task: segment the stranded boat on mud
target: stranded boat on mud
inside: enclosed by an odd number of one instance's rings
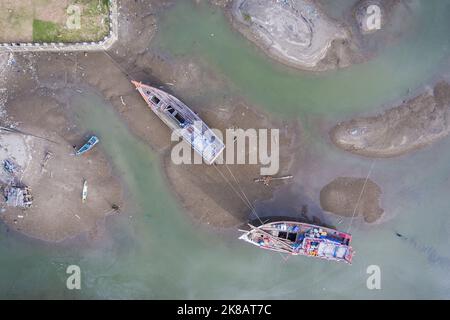
[[[198,153],[207,164],[213,164],[217,157],[221,154],[225,147],[223,143],[205,123],[187,106],[177,98],[159,89],[135,81],[131,81],[154,113],[172,130],[176,130],[185,141],[190,144],[193,149]]]
[[[99,141],[99,140],[96,136],[92,136],[76,153],[77,156],[81,155],[87,152],[93,148]]]
[[[352,238],[351,234],[340,232],[336,230],[304,223],[281,221],[262,225],[258,227],[250,226],[252,229],[241,236],[240,239],[246,241],[262,248],[292,255],[300,255],[316,257],[337,261],[342,261],[351,264],[352,259],[354,252],[350,244]]]
[[[87,195],[88,189],[87,184],[87,180],[84,180],[83,184],[82,195],[82,203],[85,203],[87,199]]]

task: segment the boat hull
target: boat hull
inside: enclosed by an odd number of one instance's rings
[[[350,244],[352,237],[350,234],[342,232],[329,228],[303,223],[288,221],[279,221],[262,225],[258,227],[250,226],[251,230],[243,234],[240,239],[267,250],[275,251],[292,255],[300,255],[319,258],[336,261],[342,261],[351,264],[354,252]]]
[[[222,141],[202,120],[202,119],[185,104],[175,97],[157,88],[134,81],[132,82],[150,108],[171,130],[175,132],[195,150],[201,157],[206,164],[213,164],[222,153],[225,147]]]
[[[98,137],[94,136],[92,136],[75,154],[78,156],[82,155],[92,149],[99,141]]]

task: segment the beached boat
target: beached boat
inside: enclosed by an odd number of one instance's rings
[[[206,164],[213,164],[225,148],[224,144],[218,136],[187,106],[177,98],[159,89],[135,81],[131,81],[154,113],[172,130],[177,132],[202,158]]]
[[[92,136],[76,153],[77,156],[81,155],[85,153],[94,147],[99,141],[99,140],[96,136]]]
[[[292,255],[300,255],[316,257],[336,261],[342,261],[351,264],[352,259],[354,252],[350,244],[352,237],[350,234],[342,232],[329,228],[304,223],[284,221],[279,221],[262,225],[258,227],[250,226],[251,230],[243,234],[240,239],[262,248]]]
[[[84,180],[83,184],[82,195],[82,202],[85,203],[87,199],[87,195],[88,189],[87,184],[87,180]]]

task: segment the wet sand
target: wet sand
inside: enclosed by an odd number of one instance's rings
[[[369,157],[393,157],[412,152],[429,145],[447,136],[450,132],[450,126],[448,122],[450,107],[450,84],[441,81],[433,89],[429,89],[410,100],[405,100],[402,104],[376,116],[358,118],[341,123],[334,127],[330,133],[333,143],[340,148],[352,153]]]
[[[193,104],[188,96],[201,95],[204,89],[202,83],[208,83],[210,87],[226,85],[223,79],[219,79],[194,60],[173,60],[146,49],[156,30],[155,13],[160,7],[137,3],[122,8],[121,23],[121,40],[108,54],[102,53],[46,53],[15,55],[16,65],[8,80],[15,90],[8,90],[10,96],[6,104],[10,118],[21,123],[20,128],[42,128],[38,133],[50,135],[57,127],[63,131],[55,133],[70,145],[77,143],[74,131],[66,132],[63,128],[74,124],[61,116],[39,118],[40,123],[33,125],[32,109],[42,105],[51,113],[58,109],[54,104],[67,102],[65,88],[81,92],[88,86],[100,92],[106,101],[117,111],[133,133],[144,141],[160,155],[164,172],[168,179],[168,183],[181,204],[197,221],[214,226],[227,227],[239,225],[246,221],[251,211],[214,167],[205,165],[174,165],[170,159],[170,149],[175,144],[170,141],[170,130],[150,110],[129,81],[135,79],[157,86],[166,83],[176,83],[176,92],[167,85],[163,89],[174,94],[191,106],[212,128],[224,129],[229,127],[254,128],[280,128],[280,174],[288,174],[299,142],[299,124],[272,120],[237,97],[227,97],[218,103],[209,101]],[[31,224],[21,224],[20,231],[34,237],[49,240],[58,240],[95,227],[98,219],[102,217],[112,203],[116,203],[117,189],[104,191],[111,194],[106,201],[96,205],[95,215],[78,229],[63,219],[58,224],[50,218],[57,216],[61,210],[73,213],[79,211],[71,200],[58,206],[45,206],[47,219],[41,219],[38,227]],[[239,185],[250,199],[270,199],[274,188],[254,183],[253,179],[259,177],[260,165],[231,165],[230,169],[239,181]],[[73,176],[77,181],[70,187],[78,206],[82,183],[82,173],[74,169]],[[105,160],[98,149],[94,151],[91,165],[97,163],[101,168],[106,169]],[[37,89],[42,95],[34,95],[33,103],[26,103],[27,107],[23,109],[14,107],[30,98],[25,92],[35,92]],[[95,182],[114,174],[106,171],[95,175],[89,190],[96,189]],[[134,30],[147,30],[137,41],[123,35]],[[14,217],[12,213],[5,221],[8,225],[15,226]],[[225,166],[217,166],[219,170],[233,180]],[[71,114],[70,105],[64,105],[66,114]],[[94,191],[88,201],[94,206]],[[36,180],[37,185],[45,185],[46,181]],[[67,218],[79,220],[72,213]],[[66,167],[69,160],[64,158],[62,161]],[[86,137],[78,132],[79,137]]]
[[[1,160],[10,159],[19,165],[13,177],[2,169],[2,190],[13,179],[12,185],[26,185],[30,187],[33,198],[32,208],[9,207],[2,198],[1,204],[2,208],[1,219],[11,228],[31,237],[47,241],[60,241],[94,229],[97,224],[108,214],[113,214],[112,204],[122,207],[122,188],[117,178],[112,175],[111,167],[99,145],[84,156],[74,156],[74,146],[81,146],[89,136],[80,130],[68,116],[65,107],[44,90],[34,90],[28,94],[20,94],[20,98],[8,101],[6,111],[8,119],[14,123],[19,130],[33,135],[3,132],[0,133]],[[87,202],[82,203],[81,197],[84,178],[88,186]]]
[[[397,0],[361,0],[347,13],[338,18],[333,18],[326,12],[326,4],[319,1],[294,1],[294,9],[290,9],[285,5],[276,2],[269,4],[255,0],[236,0],[234,1],[219,1],[220,5],[226,8],[227,15],[233,27],[241,33],[270,57],[288,66],[309,71],[324,71],[349,67],[354,64],[363,63],[374,57],[384,47],[395,42],[412,29],[410,23],[411,19],[411,9],[409,5]],[[368,5],[375,5],[379,7],[382,18],[380,28],[376,30],[365,30]],[[284,16],[292,16],[290,22],[286,19],[278,19],[282,11]],[[399,28],[399,21],[403,22]]]
[[[35,105],[51,105],[53,100],[63,105],[68,114],[72,113],[64,89],[80,91],[90,88],[100,93],[125,122],[131,132],[141,139],[161,157],[161,169],[167,177],[167,184],[180,204],[195,220],[207,225],[221,227],[237,226],[249,220],[251,210],[232,189],[214,167],[205,165],[174,165],[170,159],[170,151],[174,143],[170,141],[170,131],[157,116],[152,113],[129,81],[133,79],[159,87],[178,97],[192,108],[212,128],[224,129],[229,127],[252,128],[280,128],[280,170],[278,175],[291,174],[301,167],[302,127],[295,121],[283,121],[271,117],[237,96],[224,95],[221,99],[204,97],[206,83],[208,90],[222,89],[228,86],[227,81],[216,74],[200,61],[189,57],[170,57],[149,46],[157,30],[157,17],[160,11],[171,5],[170,1],[155,1],[150,3],[120,3],[119,30],[119,41],[106,53],[49,53],[15,54],[17,64],[12,68],[7,80],[11,86],[10,95],[7,105],[30,97],[27,92],[42,92],[35,96]],[[254,183],[253,179],[259,177],[260,165],[230,165],[230,169],[251,202],[270,200],[278,189],[289,182],[274,183],[267,187],[262,184]],[[60,237],[95,228],[96,222],[104,216],[105,210],[99,210],[94,217],[78,230],[66,225],[54,226],[50,220],[40,230],[61,229]],[[50,134],[58,124],[72,124],[70,119],[54,119],[50,117],[45,122],[41,118],[42,134]],[[86,134],[74,131],[70,132],[57,132],[68,144],[79,143],[75,138]],[[39,238],[47,238],[47,233],[28,229],[22,226],[21,231]],[[225,166],[219,164],[218,169],[233,183],[233,178]],[[100,156],[98,162],[106,161],[99,148],[92,156]],[[17,117],[25,117],[27,113],[25,108]],[[31,125],[33,120],[23,120],[24,125]],[[78,179],[74,186],[81,187]],[[106,179],[107,173],[99,175]],[[109,177],[114,176],[114,172],[109,172]],[[102,165],[103,171],[108,167]]]
[[[318,63],[325,58],[333,42],[338,40],[345,41],[349,36],[344,28],[324,14],[316,3],[302,0],[291,2],[292,7],[278,3],[253,0],[236,0],[230,8],[230,17],[235,27],[245,36],[261,48],[267,54],[275,59],[300,68],[309,69],[319,69]]]
[[[380,218],[383,213],[383,209],[381,208],[379,203],[381,194],[381,190],[379,186],[369,179],[362,178],[340,177],[327,184],[321,191],[320,194],[320,203],[323,210],[345,217],[354,217],[363,216],[366,223],[370,223],[374,222]]]

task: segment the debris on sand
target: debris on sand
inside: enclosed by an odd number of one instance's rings
[[[20,130],[0,130],[0,165],[10,159],[14,165],[13,174],[0,168],[0,180],[4,197],[0,204],[4,210],[0,217],[5,224],[28,236],[47,241],[57,242],[90,230],[100,221],[103,221],[112,203],[122,204],[122,189],[118,179],[112,175],[112,170],[102,150],[90,153],[88,158],[73,156],[73,145],[83,133],[78,131],[74,126],[68,110],[54,98],[35,94],[30,95],[22,94],[20,99],[8,100],[7,115],[20,122]],[[88,176],[90,187],[94,191],[89,194],[89,207],[80,201],[82,190],[79,176]],[[22,219],[17,219],[26,207],[26,214]],[[34,134],[22,134],[27,131]]]
[[[15,174],[15,173],[18,169],[18,165],[11,159],[4,159],[3,164],[3,166],[4,170],[10,174]]]
[[[448,120],[450,116],[450,84],[440,81],[431,92],[426,92],[410,100],[404,102],[399,106],[389,110],[380,115],[356,119],[338,124],[331,130],[330,135],[334,144],[344,150],[352,153],[369,157],[393,157],[407,153],[428,145],[450,134],[450,124]]]
[[[369,223],[374,222],[380,218],[384,211],[379,204],[381,194],[381,190],[379,186],[369,179],[361,178],[343,177],[339,177],[324,187],[320,193],[320,203],[323,210],[345,217],[350,217],[362,215],[365,221]]]
[[[53,153],[51,151],[47,150],[44,155],[43,159],[41,163],[41,172],[44,172],[45,169],[48,161],[53,157]]]
[[[291,179],[294,177],[291,175],[286,175],[288,176],[277,177],[267,176],[263,176],[260,178],[258,178],[254,179],[254,182],[262,182],[265,186],[269,186],[271,181],[278,180],[286,180]]]
[[[267,54],[280,61],[301,68],[311,69],[316,67],[321,60],[325,57],[334,40],[338,39],[345,40],[348,36],[347,31],[321,12],[314,2],[307,0],[279,1],[245,0],[237,0],[233,2],[232,17],[238,22],[237,28],[248,38],[263,49]]]
[[[18,186],[6,186],[4,189],[4,195],[7,206],[13,207],[30,208],[32,204],[33,200],[31,193],[31,189],[27,186],[20,187]]]

